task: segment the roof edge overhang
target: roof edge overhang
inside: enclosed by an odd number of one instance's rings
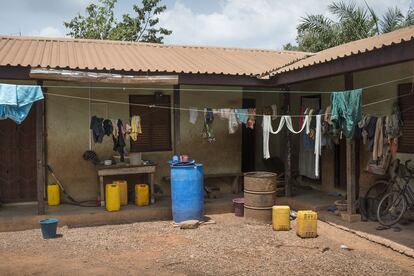
[[[160,72],[142,72],[107,70],[69,70],[66,68],[42,68],[45,70],[49,70],[56,73],[59,71],[70,73],[68,72],[103,74],[116,74],[120,76],[127,76],[131,78],[134,76],[144,76],[149,78],[156,76],[160,77],[173,75],[178,77],[178,81],[174,81],[176,85],[200,85],[233,86],[256,87],[271,87],[272,85],[271,81],[267,79],[260,79],[253,75],[238,75],[218,74],[196,73],[182,73]],[[76,79],[59,78],[57,75],[50,74],[49,78],[46,73],[41,75],[30,73],[39,68],[34,68],[22,66],[9,66],[0,66],[0,79],[21,80],[30,80],[77,81]]]
[[[414,60],[414,39],[396,44],[392,44],[381,48],[376,48],[368,52],[360,53],[317,64],[311,65],[297,69],[280,73],[270,78],[270,83],[274,86],[281,86],[306,81],[339,75],[348,73],[376,68],[385,66],[409,61]]]

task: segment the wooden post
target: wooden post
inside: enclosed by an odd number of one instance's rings
[[[286,138],[285,159],[285,195],[286,197],[290,197],[292,196],[291,177],[291,157],[292,159],[291,152],[291,135],[290,131],[286,131]],[[290,113],[290,94],[288,93],[284,93],[284,112],[286,115]]]
[[[36,144],[37,178],[37,192],[38,210],[38,214],[41,215],[45,214],[45,197],[44,199],[46,180],[45,152],[45,118],[44,114],[45,110],[45,100],[41,100],[43,101],[39,101],[34,105],[36,109]],[[38,85],[42,85],[42,82],[38,82]]]
[[[347,139],[346,144],[346,165],[347,187],[347,211],[348,215],[356,214],[355,202],[356,204],[356,181],[357,183],[356,174],[356,154],[355,141],[351,138],[352,139]],[[353,90],[353,73],[348,73],[344,75],[345,79],[345,90]]]
[[[180,143],[180,110],[176,109],[174,109],[173,113],[174,115],[174,120],[173,118],[174,124],[174,145],[173,143],[174,149],[173,148],[174,154],[178,154],[178,147]],[[180,88],[179,84],[174,86],[173,96],[174,104],[174,108],[178,108],[180,107]]]

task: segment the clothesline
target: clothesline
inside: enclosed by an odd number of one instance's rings
[[[193,111],[200,112],[204,113],[204,109],[195,109],[182,107],[178,107],[162,106],[142,104],[133,103],[117,101],[110,100],[106,100],[94,98],[90,98],[75,96],[59,94],[44,92],[45,95],[52,96],[67,98],[83,100],[98,102],[114,104],[119,104],[131,106],[136,106],[153,108],[164,109],[176,110],[185,111]],[[408,94],[401,95],[380,100],[376,101],[366,104],[362,105],[362,108],[367,107],[389,101],[405,97],[414,95],[413,93],[406,93]],[[293,118],[296,117],[302,117],[304,114],[277,114],[277,116],[289,116]],[[254,115],[257,117],[262,117],[267,115],[265,114],[246,114],[249,115]],[[312,114],[311,117],[316,117],[316,114]]]
[[[174,88],[166,87],[129,87],[97,86],[74,86],[66,85],[62,86],[58,85],[44,85],[41,87],[48,88],[53,88],[76,89],[88,89],[111,90],[121,90],[125,91],[130,90],[147,90],[168,91],[174,91]],[[244,90],[242,91],[248,93],[277,93],[281,94],[285,93],[302,94],[331,94],[333,91],[313,91],[287,90]],[[182,88],[180,87],[179,91],[212,92],[234,92],[239,93],[243,90],[238,89],[219,89],[197,88]],[[367,86],[358,88],[359,89],[366,90],[384,85],[393,83],[409,79],[413,79],[414,75],[410,75],[405,77],[388,81]]]

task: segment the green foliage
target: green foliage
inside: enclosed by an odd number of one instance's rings
[[[349,42],[396,30],[403,27],[414,25],[414,11],[410,8],[405,16],[398,8],[389,8],[383,16],[379,18],[372,8],[365,3],[365,7],[358,6],[352,1],[341,1],[334,2],[328,6],[330,13],[338,20],[333,20],[323,15],[308,15],[302,18],[301,22],[297,28],[297,35],[296,40],[298,50],[310,52],[316,52]]]
[[[114,14],[114,8],[117,0],[99,0],[99,4],[90,4],[86,9],[86,17],[79,14],[68,22],[64,22],[64,26],[69,30],[68,35],[77,38],[100,39],[107,39],[129,41],[136,41],[158,43],[162,43],[164,38],[173,32],[158,26],[159,22],[158,16],[166,10],[166,6],[160,4],[161,0],[142,0],[141,5],[133,5],[134,15],[124,14],[121,21],[116,20]]]

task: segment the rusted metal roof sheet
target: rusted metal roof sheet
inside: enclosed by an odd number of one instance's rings
[[[321,51],[308,57],[281,67],[275,67],[262,76],[267,77],[277,75],[286,72],[308,67],[319,64],[324,63],[358,54],[365,53],[388,46],[410,41],[414,39],[414,26],[412,26],[388,33],[344,44]]]
[[[60,38],[49,38],[0,36],[0,66],[14,66],[73,69],[79,70],[109,70],[143,72],[194,73],[237,75],[259,75],[271,68],[284,66],[309,55],[303,52],[232,48],[227,48],[196,46],[183,46],[130,42],[95,40]]]

